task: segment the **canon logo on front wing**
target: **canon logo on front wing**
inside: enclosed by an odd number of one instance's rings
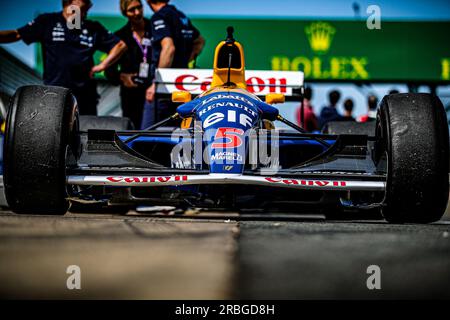
[[[106,179],[111,182],[114,183],[123,183],[121,182],[130,183],[164,183],[171,182],[176,181],[174,182],[188,181],[188,176],[170,176],[166,177],[107,177]]]
[[[279,93],[287,93],[287,78],[273,78],[263,79],[259,77],[254,77],[247,78],[246,82],[248,87],[248,91],[252,93],[260,93],[264,91],[267,87],[270,93],[274,93],[278,92],[277,88],[279,88]],[[175,85],[177,90],[186,91],[195,91],[200,88],[201,91],[205,91],[209,90],[211,85],[212,77],[207,77],[199,82],[197,87],[191,86],[199,79],[196,75],[185,74],[177,77],[175,81]]]
[[[145,184],[146,183],[157,183],[180,182],[185,182],[189,180],[189,176],[169,176],[155,177],[157,176],[149,177],[122,177],[118,176],[116,177],[108,177],[105,179],[112,183],[126,183],[130,184],[139,183]],[[348,182],[342,181],[337,181],[315,180],[308,180],[286,179],[267,177],[263,179],[269,183],[278,184],[282,184],[296,186],[294,185],[299,185],[313,187],[346,187]]]
[[[348,184],[344,181],[332,181],[310,180],[305,180],[287,179],[269,178],[265,178],[268,182],[273,183],[280,183],[288,185],[294,185],[313,186],[324,187],[328,186],[339,187],[344,187]]]

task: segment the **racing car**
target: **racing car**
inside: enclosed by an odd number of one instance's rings
[[[297,212],[320,213],[330,217],[337,213],[377,210],[390,223],[430,223],[440,219],[446,208],[449,192],[449,133],[444,109],[438,97],[428,94],[410,93],[385,96],[379,108],[374,134],[313,134],[283,118],[274,106],[297,94],[301,99],[304,80],[302,72],[246,71],[243,46],[233,37],[233,30],[229,27],[227,38],[216,46],[212,71],[202,70],[196,75],[182,74],[193,70],[159,69],[156,78],[158,92],[170,93],[174,103],[180,104],[173,115],[145,130],[127,130],[100,128],[81,131],[76,101],[69,90],[57,87],[29,86],[20,88],[13,97],[7,119],[4,152],[4,175],[6,196],[11,209],[18,214],[47,214],[64,215],[74,204],[97,204],[102,206],[131,208],[138,205],[167,205],[190,207],[232,209],[291,210]],[[257,80],[266,77],[267,83]]]

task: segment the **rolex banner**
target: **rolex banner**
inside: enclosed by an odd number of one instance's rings
[[[225,26],[232,25],[235,29],[235,38],[244,45],[247,65],[247,69],[304,71],[306,80],[338,80],[409,81],[413,80],[424,81],[437,81],[450,80],[450,22],[381,22],[381,30],[369,30],[366,25],[366,21],[310,21],[288,20],[213,20],[199,19],[194,21],[207,40],[207,46],[198,61],[198,67],[210,67],[213,59],[213,49],[217,42],[225,37]]]
[[[401,22],[381,21],[381,30],[368,30],[365,20],[357,21],[291,20],[200,18],[191,20],[206,39],[206,45],[196,64],[196,68],[212,69],[214,50],[217,43],[226,37],[226,27],[233,26],[235,30],[235,38],[244,45],[247,70],[264,70],[303,71],[307,81],[320,80],[335,81],[356,81],[363,80],[393,82],[422,81],[442,82],[450,80],[450,22]],[[111,30],[117,30],[126,22],[122,17],[90,17],[100,21]]]

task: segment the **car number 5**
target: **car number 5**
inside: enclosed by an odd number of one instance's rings
[[[216,141],[222,139],[225,141],[219,142],[215,142],[212,144],[212,148],[215,149],[222,149],[237,148],[241,146],[243,142],[242,139],[243,134],[244,136],[244,132],[242,129],[234,128],[219,128],[216,133],[214,141]]]

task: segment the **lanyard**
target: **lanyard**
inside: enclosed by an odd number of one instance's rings
[[[133,31],[133,37],[141,50],[143,54],[143,62],[146,63],[147,63],[147,61],[148,47],[150,46],[146,45],[142,45],[135,33]],[[145,40],[145,35],[144,38]]]

